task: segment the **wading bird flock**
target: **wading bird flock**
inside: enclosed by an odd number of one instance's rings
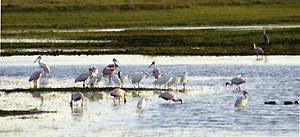
[[[75,80],[75,82],[82,82],[84,87],[88,86],[89,87],[97,87],[98,83],[103,80],[103,76],[108,76],[109,82],[113,81],[117,87],[123,87],[123,85],[128,79],[128,74],[118,71],[118,75],[113,75],[117,68],[121,69],[120,68],[119,63],[114,57],[113,60],[113,64],[108,65],[102,70],[102,74],[97,75],[98,73],[98,68],[95,67],[89,68],[87,73],[80,74]],[[160,70],[156,67],[156,63],[157,62],[153,61],[148,68],[153,67],[153,71],[152,72],[155,79],[154,83],[160,86],[158,87],[164,86],[170,88],[175,85],[177,90],[177,83],[182,83],[184,90],[188,77],[188,72],[184,70],[183,74],[178,74],[171,76],[166,73],[162,74]],[[42,58],[40,55],[34,62],[34,63],[38,62],[41,71],[37,71],[32,74],[29,79],[29,82],[33,81],[35,89],[37,86],[37,82],[44,74],[46,78],[46,73],[50,73],[50,68],[45,64],[40,62]],[[131,82],[135,89],[136,84],[139,89],[140,87],[140,82],[148,76],[147,72],[142,71],[140,72],[136,72],[132,75]],[[160,98],[167,100],[170,104],[170,101],[179,102],[184,103],[183,99],[180,98],[176,99],[176,95],[171,91],[167,91],[159,95]],[[114,97],[114,103],[117,99],[121,104],[121,97],[125,100],[122,102],[126,103],[126,92],[120,88],[115,88],[117,89],[112,90],[110,94]],[[240,85],[247,81],[239,75],[228,82],[226,82],[226,86],[231,85],[237,85],[237,90],[241,90]],[[247,91],[243,91],[244,96],[237,99],[234,105],[235,107],[240,108],[245,106],[248,100],[247,95]],[[78,92],[71,95],[71,100],[70,105],[72,106],[74,101],[76,102],[82,100],[83,103],[84,94],[80,92]],[[260,47],[256,47],[256,44],[253,44],[254,49],[257,54],[257,59],[259,54],[263,55],[264,51]],[[145,99],[144,97],[138,102],[137,107],[139,109],[143,109],[145,106]],[[265,28],[263,28],[263,41],[265,44],[269,44],[269,39],[265,32]]]

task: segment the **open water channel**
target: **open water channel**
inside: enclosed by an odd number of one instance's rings
[[[169,136],[205,136],[209,137],[248,136],[258,136],[299,137],[299,105],[283,105],[283,101],[291,101],[300,100],[300,56],[270,56],[257,60],[255,56],[233,56],[217,57],[195,56],[159,56],[121,55],[103,55],[98,56],[43,56],[41,61],[50,67],[52,72],[38,82],[38,87],[81,87],[83,83],[74,83],[75,78],[81,74],[87,72],[89,67],[98,67],[100,73],[106,65],[111,64],[114,57],[118,60],[122,72],[129,74],[129,79],[123,87],[133,87],[129,80],[135,71],[146,71],[149,75],[139,84],[143,87],[159,87],[153,83],[155,79],[151,76],[153,68],[148,68],[152,61],[156,61],[156,66],[163,72],[173,76],[187,71],[189,79],[186,85],[186,92],[174,91],[178,98],[184,99],[184,104],[172,102],[170,103],[158,97],[161,91],[152,91],[128,92],[127,104],[114,104],[111,95],[105,92],[95,92],[85,93],[84,106],[71,109],[69,105],[71,92],[44,92],[42,98],[30,93],[8,93],[0,92],[0,109],[5,110],[19,110],[38,109],[48,111],[57,111],[57,113],[50,113],[0,117],[0,136],[69,136]],[[15,56],[0,58],[0,89],[30,88],[34,85],[28,81],[32,72],[39,70],[38,65],[33,63],[37,56]],[[233,106],[237,98],[242,96],[242,92],[235,89],[235,86],[225,87],[225,83],[240,74],[245,78],[247,83],[241,85],[242,90],[246,90],[250,95],[244,110],[239,110]],[[146,107],[142,110],[137,110],[136,105],[141,97],[146,97]],[[99,83],[99,87],[116,86],[108,82],[108,77]],[[275,100],[277,105],[265,105],[264,101]],[[177,88],[182,90],[182,85],[178,84]],[[176,86],[171,88],[175,90]]]

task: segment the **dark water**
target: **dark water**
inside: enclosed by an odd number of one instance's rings
[[[45,63],[50,67],[52,72],[46,78],[42,78],[38,85],[40,87],[65,87],[82,86],[82,83],[74,83],[75,78],[81,73],[87,72],[88,67],[97,66],[100,71],[108,64],[112,63],[114,57],[120,62],[121,71],[128,74],[130,79],[134,72],[143,70],[150,74],[153,69],[148,67],[154,59],[159,69],[171,75],[177,75],[187,71],[189,78],[186,87],[187,93],[176,92],[177,97],[184,99],[185,103],[181,104],[173,102],[170,104],[158,97],[159,93],[155,91],[128,92],[127,103],[114,105],[113,100],[108,93],[96,92],[85,93],[84,107],[69,108],[70,93],[43,93],[43,99],[30,93],[0,93],[0,106],[2,110],[29,109],[37,108],[42,110],[59,111],[56,113],[18,116],[0,117],[0,136],[7,136],[124,136],[244,136],[299,136],[299,105],[283,105],[284,101],[300,100],[300,56],[272,56],[256,61],[256,56],[236,57],[204,57],[194,56],[156,57],[128,55],[119,55],[115,56],[77,56],[43,57],[41,62]],[[36,57],[29,56],[21,57],[10,57],[0,58],[0,89],[29,88],[34,85],[28,82],[29,77],[32,72],[38,70],[38,65],[33,63]],[[241,86],[242,90],[246,90],[250,95],[244,110],[237,110],[233,105],[237,97],[242,96],[242,92],[235,90],[234,86],[225,88],[225,83],[240,74],[248,81]],[[156,87],[153,76],[148,76],[139,84],[143,87]],[[143,111],[136,109],[136,104],[141,97],[146,97],[146,105]],[[105,78],[99,83],[99,87],[114,86],[114,84],[107,83],[109,79]],[[278,105],[265,105],[264,102],[270,100],[276,100]],[[132,87],[129,79],[124,86]],[[177,88],[182,90],[182,85],[178,84]]]

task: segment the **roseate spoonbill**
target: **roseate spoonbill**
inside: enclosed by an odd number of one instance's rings
[[[265,44],[269,44],[269,39],[265,32],[265,27],[263,27],[263,41]]]
[[[145,98],[146,97],[142,97],[138,102],[137,107],[139,109],[143,109],[144,108],[146,103]]]
[[[93,75],[93,71],[92,68],[89,68],[89,73],[84,73],[79,76],[75,79],[75,83],[78,82],[83,82],[83,87],[85,87],[85,84],[89,78],[93,77],[94,73]]]
[[[176,85],[176,90],[177,88],[177,84],[180,80],[181,79],[181,75],[177,75],[179,76],[175,75],[172,80],[169,84],[170,88],[171,87],[175,85]]]
[[[156,69],[155,61],[151,62],[153,63],[147,68],[150,68],[153,64],[153,70],[154,68],[153,73],[153,75],[157,80],[160,76],[161,78],[161,72],[157,67]]]
[[[243,93],[244,97],[239,97],[236,101],[234,105],[234,107],[236,107],[240,109],[240,107],[243,107],[244,110],[244,107],[246,104],[248,100],[247,94],[250,95],[246,92],[248,91],[243,91]]]
[[[90,79],[88,83],[89,86],[92,87],[96,87],[96,84],[97,86],[99,82],[103,80],[103,78],[102,74],[98,77],[99,76],[94,76],[91,78]]]
[[[230,82],[226,82],[226,86],[230,85],[230,86],[234,85],[238,85],[236,86],[240,89],[239,90],[241,89],[239,85],[244,84],[242,83],[246,83],[246,80],[245,79],[240,76],[242,75],[238,75],[237,77],[232,79]]]
[[[132,83],[134,87],[135,89],[135,85],[134,84],[138,83],[136,84],[138,84],[138,88],[140,88],[139,82],[140,84],[141,80],[145,79],[145,78],[147,74],[147,73],[143,71],[144,72],[136,72],[133,77],[132,79]]]
[[[120,71],[118,72],[118,76],[121,82],[122,88],[123,86],[123,85],[128,79],[128,75],[126,74],[127,75],[122,75]]]
[[[39,57],[34,61],[35,64],[38,60],[38,63],[40,67],[43,66],[44,74],[45,72],[45,76],[46,78],[46,73],[50,73],[50,68],[45,64],[40,62],[41,58],[41,56],[37,56]]]
[[[33,81],[34,86],[36,89],[37,85],[37,82],[40,77],[44,74],[44,70],[42,65],[40,68],[41,68],[41,71],[37,71],[33,73],[32,74],[29,79],[29,82]]]
[[[113,74],[112,79],[116,84],[118,86],[120,86],[121,85],[121,81],[118,76],[114,75]]]
[[[110,64],[105,67],[102,72],[103,74],[103,76],[108,75],[109,77],[109,82],[111,82],[111,75],[115,72],[117,67],[119,67],[118,62],[114,57],[113,60],[112,60],[114,64]]]
[[[258,54],[262,54],[263,57],[264,50],[263,52],[262,48],[258,47],[256,47],[256,44],[253,44],[254,50],[255,50],[257,54],[257,58],[258,58]]]
[[[114,104],[117,97],[119,98],[119,104],[121,102],[120,99],[122,96],[124,99],[124,103],[126,103],[126,92],[124,90],[117,88],[119,89],[115,89],[111,91],[111,96],[115,97],[114,98]]]
[[[181,75],[180,83],[183,84],[184,90],[185,88],[185,83],[187,82],[188,78],[188,72],[186,70],[183,75],[182,77]]]
[[[179,101],[183,104],[184,103],[183,99],[180,98],[176,99],[176,94],[170,91],[167,91],[163,93],[158,96],[166,100],[170,103],[170,99],[171,100],[175,102],[179,102]]]
[[[70,104],[71,108],[73,105],[73,101],[75,101],[78,107],[77,101],[78,101],[82,100],[81,106],[83,106],[83,101],[84,96],[82,92],[77,92],[71,95],[71,100]]]

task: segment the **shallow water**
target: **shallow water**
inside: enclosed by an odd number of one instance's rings
[[[184,99],[184,105],[173,102],[170,104],[158,97],[157,91],[144,91],[128,93],[127,104],[114,105],[113,100],[108,93],[96,92],[86,93],[82,107],[69,108],[70,93],[43,93],[43,99],[31,93],[13,93],[7,94],[0,91],[0,108],[4,110],[17,110],[38,109],[59,112],[55,113],[0,117],[0,136],[120,136],[216,136],[286,136],[299,137],[299,105],[283,105],[284,101],[300,100],[300,61],[300,56],[271,56],[265,57],[261,60],[256,60],[256,56],[215,57],[191,56],[158,56],[154,57],[134,55],[106,55],[104,56],[43,56],[41,62],[46,63],[51,69],[51,73],[39,81],[38,87],[81,87],[83,83],[74,83],[75,78],[80,74],[86,72],[89,67],[99,67],[99,72],[108,64],[112,64],[112,58],[116,58],[120,64],[121,70],[130,76],[136,71],[146,71],[149,75],[141,83],[141,87],[159,87],[153,84],[154,78],[150,76],[152,69],[148,67],[154,59],[159,69],[171,75],[177,75],[188,70],[189,79],[186,86],[187,93],[176,92],[178,98]],[[0,57],[0,89],[29,88],[34,85],[27,81],[31,73],[38,70],[38,64],[34,64],[35,56]],[[234,86],[225,88],[225,83],[240,73],[248,82],[240,86],[250,94],[245,110],[237,110],[233,105],[237,97],[242,96],[242,92],[235,90]],[[144,111],[137,110],[136,105],[139,99],[145,95],[147,102]],[[116,85],[109,83],[107,77],[99,83],[99,87],[114,86]],[[270,100],[276,100],[278,105],[265,105],[264,102]],[[124,86],[132,87],[129,79]],[[182,90],[182,85],[178,84],[177,88]]]

